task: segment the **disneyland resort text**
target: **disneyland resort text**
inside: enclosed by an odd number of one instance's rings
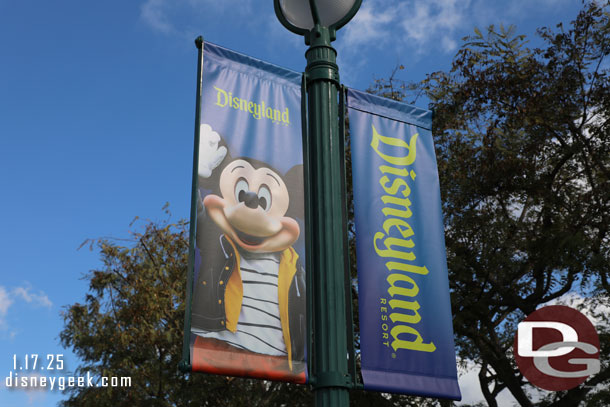
[[[387,293],[392,299],[380,298],[382,338],[384,346],[391,346],[395,352],[399,349],[407,349],[424,352],[433,352],[437,349],[432,341],[426,344],[416,326],[421,320],[420,305],[416,299],[420,289],[412,276],[417,275],[423,278],[430,273],[425,266],[419,266],[412,263],[416,261],[414,237],[415,233],[411,225],[406,221],[412,217],[410,196],[412,191],[407,180],[415,181],[416,172],[408,167],[416,161],[416,147],[418,134],[413,134],[408,143],[401,139],[380,135],[373,125],[371,147],[387,164],[378,168],[383,176],[378,180],[385,193],[381,198],[384,205],[382,212],[385,218],[381,226],[383,230],[375,233],[372,243],[378,256],[383,257],[388,273],[386,280],[388,284]],[[385,148],[394,151],[403,151],[405,154],[384,154],[381,150]]]

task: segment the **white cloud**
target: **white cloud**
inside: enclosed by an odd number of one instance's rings
[[[0,286],[0,330],[5,330],[8,328],[6,319],[14,305],[19,302],[24,302],[36,306],[51,308],[53,305],[50,299],[43,291],[33,292],[30,284],[25,284],[25,286],[17,287],[10,290],[3,286]],[[13,337],[15,333],[11,332],[11,337]]]
[[[402,8],[401,13],[404,16],[400,24],[408,38],[419,43],[424,43],[428,42],[428,38],[435,37],[441,33],[448,35],[454,32],[466,22],[469,9],[470,1],[444,0],[431,0],[427,2],[406,3]]]
[[[449,37],[445,36],[441,39],[441,44],[444,51],[449,52],[453,52],[456,48],[457,50],[458,45],[457,41]]]
[[[557,9],[575,0],[541,0],[537,2],[526,0],[516,0],[509,2],[478,0],[367,0],[350,23],[339,32],[337,48],[346,64],[354,73],[371,62],[363,57],[365,48],[375,50],[382,54],[396,57],[397,61],[404,63],[404,54],[416,59],[424,55],[439,54],[452,55],[460,45],[462,36],[472,35],[474,26],[483,28],[489,25],[524,19]],[[287,37],[285,29],[276,21],[271,1],[249,0],[143,0],[139,19],[153,30],[162,34],[191,39],[207,25],[212,33],[219,25],[232,31],[236,28],[249,38],[254,38],[255,33],[265,33],[265,42],[271,47],[277,44],[275,38],[280,38],[283,45],[288,37],[292,45],[302,46],[302,39],[295,35]]]
[[[610,315],[610,308],[609,299],[606,297],[583,297],[580,293],[574,292],[568,292],[560,297],[541,305],[539,308],[552,305],[564,305],[578,310],[587,317],[596,328],[598,328],[603,324],[608,323],[603,319],[609,315]]]
[[[145,0],[140,9],[140,19],[155,31],[168,35],[175,35],[192,37],[194,32],[200,31],[192,28],[193,21],[197,21],[196,25],[203,24],[206,18],[216,20],[234,16],[249,17],[242,22],[248,24],[258,14],[253,12],[255,3],[251,0],[226,0],[222,1],[214,0]]]
[[[44,292],[40,291],[37,293],[31,293],[31,288],[29,285],[25,287],[18,287],[12,290],[12,294],[14,298],[20,298],[29,303],[40,306],[47,307],[52,307],[52,303],[48,297]]]
[[[457,405],[466,404],[475,404],[480,401],[484,400],[484,398],[480,386],[478,378],[478,368],[473,361],[468,361],[465,369],[460,368],[458,372],[458,381],[461,393],[462,393],[462,400]]]
[[[468,360],[465,368],[460,368],[458,372],[458,379],[459,385],[462,395],[462,400],[456,404],[459,405],[471,405],[479,403],[487,404],[481,390],[480,384],[478,376],[480,367],[470,360]],[[496,398],[496,400],[499,406],[511,406],[516,405],[516,400],[508,390],[506,389],[500,392]]]
[[[444,52],[452,52],[458,44],[452,39],[456,30],[470,21],[468,15],[472,13],[471,0],[430,0],[426,2],[411,0],[405,1],[369,0],[364,3],[354,18],[341,33],[340,37],[348,47],[364,45],[380,46],[395,42],[400,46],[413,45],[419,50],[423,51],[427,45],[441,40]],[[144,0],[140,10],[140,19],[155,31],[165,34],[177,34],[182,36],[195,16],[203,21],[212,17],[216,20],[225,18],[233,19],[237,16],[242,20],[240,24],[263,26],[267,27],[271,21],[273,27],[278,26],[275,16],[268,16],[269,7],[264,8],[257,2],[250,0]],[[285,35],[283,27],[280,32]]]
[[[408,47],[415,48],[417,53],[424,53],[432,46],[440,42],[442,50],[446,52],[453,52],[458,45],[455,39],[456,32],[473,23],[470,15],[473,11],[470,0],[431,0],[424,2],[411,0],[405,1],[390,1],[372,0],[365,3],[345,29],[339,36],[348,48],[355,45],[364,46],[369,45],[377,48],[392,43],[401,48]]]
[[[165,34],[173,33],[174,27],[169,21],[167,14],[167,10],[169,6],[167,0],[147,0],[141,7],[141,16],[142,20],[155,30]]]
[[[555,10],[573,0],[542,0],[538,2],[527,0],[516,0],[509,2],[491,2],[483,0],[430,0],[426,1],[406,0],[370,0],[365,2],[354,18],[339,35],[339,40],[344,41],[347,49],[354,44],[360,46],[350,52],[361,58],[360,47],[369,46],[375,48],[395,47],[403,52],[413,52],[419,55],[442,52],[450,55],[459,47],[462,37],[473,34],[474,27],[484,28],[492,24],[498,25],[503,23],[507,26],[511,21],[527,19],[532,16]]]
[[[395,13],[389,8],[375,7],[375,2],[366,2],[358,12],[354,18],[345,28],[345,32],[341,32],[342,40],[349,46],[353,46],[372,41],[379,43],[378,41],[385,42],[391,39],[391,24],[395,18]]]
[[[42,405],[47,398],[48,396],[48,392],[46,391],[39,391],[35,392],[28,392],[28,405],[34,406],[38,406]]]
[[[4,328],[5,322],[5,318],[7,314],[9,309],[13,303],[10,295],[4,287],[0,286],[0,329]]]
[[[458,373],[458,380],[463,399],[455,404],[458,406],[465,405],[475,405],[479,403],[487,404],[482,392],[478,376],[480,370],[480,366],[476,364],[471,360],[466,360],[466,368],[459,368]],[[510,407],[519,405],[517,401],[509,390],[505,388],[497,395],[496,400],[499,407]],[[526,391],[531,400],[535,402],[539,401],[548,392],[534,388],[527,388]]]
[[[11,387],[7,387],[6,380],[0,380],[0,388],[8,389],[11,391],[17,390],[25,392],[27,399],[27,405],[36,406],[44,405],[46,400],[47,400],[51,384],[46,377],[44,387],[41,383],[42,374],[37,373],[30,374],[21,374],[17,376],[13,376],[13,381]],[[23,386],[21,380],[25,380],[29,386]],[[19,386],[16,386],[17,379],[19,379]],[[53,385],[57,386],[57,384]]]
[[[4,287],[0,286],[0,316],[4,316],[13,302],[10,298],[9,294]]]

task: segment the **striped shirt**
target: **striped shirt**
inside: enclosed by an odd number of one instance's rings
[[[243,287],[243,300],[236,333],[227,330],[216,332],[208,332],[202,331],[196,332],[199,336],[219,339],[239,348],[248,350],[252,352],[276,356],[283,356],[287,355],[286,347],[284,342],[280,318],[278,299],[278,275],[281,253],[253,253],[240,251],[241,261],[240,268]]]

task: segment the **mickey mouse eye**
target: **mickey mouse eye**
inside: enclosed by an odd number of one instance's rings
[[[249,185],[247,181],[243,178],[240,178],[237,182],[235,186],[235,198],[237,203],[245,201],[245,195],[249,190]]]
[[[266,185],[263,184],[259,189],[258,194],[259,205],[263,210],[267,211],[270,209],[271,205],[271,193],[269,189]]]

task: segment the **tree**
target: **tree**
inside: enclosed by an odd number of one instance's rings
[[[82,303],[75,303],[63,311],[64,327],[60,334],[61,345],[72,349],[83,362],[74,374],[83,377],[88,373],[97,380],[101,377],[131,377],[131,387],[73,387],[66,390],[69,398],[62,403],[64,407],[168,406],[242,406],[246,407],[269,406],[309,406],[313,404],[312,393],[308,386],[277,382],[208,375],[202,373],[184,374],[177,369],[182,357],[183,325],[185,313],[184,299],[186,291],[188,244],[188,225],[186,221],[166,222],[147,222],[141,232],[132,232],[130,239],[98,239],[85,241],[92,248],[97,247],[101,253],[102,268],[85,273],[84,279],[89,280],[89,291]],[[399,396],[359,391],[354,391],[351,397],[351,406],[405,407],[426,405],[424,401]]]
[[[177,368],[182,356],[183,326],[185,308],[186,278],[188,247],[188,224],[184,221],[173,223],[166,222],[147,222],[142,232],[133,232],[131,239],[101,239],[88,242],[100,250],[103,268],[86,273],[85,279],[89,280],[89,290],[84,303],[73,304],[63,312],[65,326],[59,336],[63,346],[72,348],[83,362],[76,372],[80,377],[88,373],[95,377],[131,377],[131,387],[68,387],[69,398],[63,402],[64,406],[239,406],[309,406],[311,398],[305,386],[292,386],[284,383],[242,379],[200,374],[183,375]]]
[[[521,405],[575,406],[587,399],[591,405],[610,404],[610,367],[607,363],[610,347],[607,315],[598,315],[606,323],[597,327],[602,345],[602,370],[582,385],[568,391],[548,394],[537,404],[531,396],[532,386],[524,380],[510,357],[517,323],[541,305],[574,291],[594,299],[594,305],[607,300],[610,292],[610,95],[610,3],[591,2],[585,5],[569,29],[542,29],[537,31],[545,46],[541,48],[528,49],[525,36],[515,34],[514,28],[492,27],[467,38],[454,59],[451,71],[432,73],[421,85],[435,113],[433,126],[441,184],[455,331],[460,358],[477,362],[482,390],[488,404],[497,407],[496,396],[507,388]]]

